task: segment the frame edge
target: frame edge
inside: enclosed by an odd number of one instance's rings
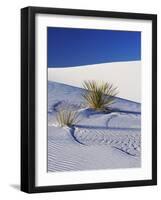
[[[28,171],[28,41],[28,8],[23,8],[25,9],[21,9],[21,191],[28,192],[29,188]]]
[[[31,7],[21,8],[21,157],[21,188],[20,186],[21,191],[28,193],[34,192],[35,184],[35,71],[34,62],[35,51],[33,47],[36,46],[33,44],[34,38],[34,30],[31,32],[34,26],[33,13]]]
[[[152,180],[154,185],[157,185],[157,15],[153,15],[152,24]]]

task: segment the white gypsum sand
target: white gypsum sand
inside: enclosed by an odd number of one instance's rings
[[[48,172],[87,170],[127,168],[135,168],[141,166],[141,134],[140,136],[141,130],[141,107],[140,103],[137,103],[116,97],[115,103],[111,106],[112,112],[110,113],[105,113],[93,111],[88,109],[81,94],[86,91],[84,89],[64,84],[48,81]],[[56,115],[60,110],[66,108],[79,112],[80,121],[72,128],[64,127],[60,127],[56,119]]]
[[[130,61],[128,62],[117,62],[107,63],[88,65],[84,66],[80,66],[61,68],[48,68],[48,80],[50,81],[54,81],[59,82],[70,85],[80,87],[82,87],[82,82],[85,80],[94,80],[98,81],[102,80],[103,81],[112,83],[119,88],[119,92],[118,96],[122,98],[141,103],[141,61]]]

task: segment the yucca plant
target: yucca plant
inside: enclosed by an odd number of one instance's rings
[[[114,85],[107,82],[98,82],[93,80],[91,81],[84,81],[83,86],[87,91],[81,95],[83,96],[83,97],[86,101],[89,107],[95,110],[103,111],[107,111],[108,110],[110,105],[114,103],[115,99],[115,97],[118,93],[118,88],[113,86]]]
[[[66,110],[62,110],[57,113],[56,117],[57,121],[61,127],[66,126],[70,127],[76,125],[79,121],[79,114],[75,111],[70,111],[72,110],[64,109]]]

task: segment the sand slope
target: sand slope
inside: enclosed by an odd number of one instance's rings
[[[87,108],[85,103],[80,93],[85,92],[83,89],[55,82],[48,82],[48,171],[52,172],[57,171],[74,171],[79,170],[102,169],[128,168],[135,167],[140,167],[141,141],[140,129],[141,123],[141,104],[125,100],[120,98],[116,98],[116,102],[112,105],[113,112],[106,114],[99,112],[94,112]],[[59,127],[56,118],[56,114],[61,108],[66,108],[79,111],[80,122],[74,128],[63,127],[65,128]]]

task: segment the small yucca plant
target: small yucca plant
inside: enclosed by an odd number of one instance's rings
[[[61,127],[65,126],[69,126],[70,127],[78,123],[79,121],[79,114],[75,111],[73,111],[66,109],[65,110],[59,111],[56,116],[56,118],[58,122]]]
[[[94,81],[84,81],[83,86],[87,91],[81,95],[83,96],[83,97],[86,101],[89,107],[90,108],[101,111],[107,111],[110,105],[115,102],[115,97],[118,93],[117,91],[117,87],[114,87],[113,84],[111,84],[107,82],[102,82],[100,83],[93,80]]]

